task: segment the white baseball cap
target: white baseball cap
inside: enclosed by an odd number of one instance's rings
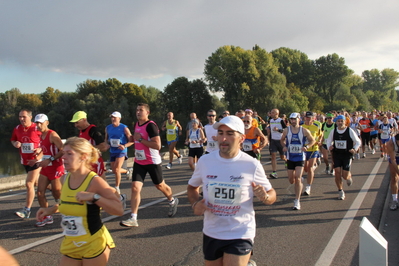
[[[296,113],[291,113],[289,117],[290,118],[300,118],[300,114],[295,112]]]
[[[111,117],[116,117],[121,118],[121,113],[117,111],[113,112],[110,116]]]
[[[43,114],[37,114],[35,117],[35,122],[44,123],[42,122],[48,121],[48,119],[47,115]]]
[[[220,125],[225,125],[231,129],[238,132],[242,134],[245,134],[245,129],[243,121],[239,117],[235,116],[226,116],[221,120],[213,125],[214,130],[215,129],[218,129]]]

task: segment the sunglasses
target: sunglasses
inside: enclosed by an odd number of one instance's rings
[[[208,115],[208,117],[215,117],[217,115]]]

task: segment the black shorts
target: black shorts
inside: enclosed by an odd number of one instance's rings
[[[271,139],[270,142],[270,144],[269,149],[270,153],[276,153],[278,151],[280,155],[283,155],[284,154],[283,150],[283,146],[281,144],[280,140],[275,140]]]
[[[251,253],[253,249],[253,242],[249,239],[243,239],[223,240],[215,239],[203,234],[203,251],[205,260],[212,261],[216,260],[222,257],[224,253],[236,255],[240,256],[247,255]]]
[[[333,157],[334,168],[341,168],[346,171],[350,171],[351,164],[352,160],[352,154],[340,154],[335,153],[334,152]]]
[[[188,157],[194,157],[192,158],[197,157],[199,159],[203,154],[203,147],[199,147],[195,148],[189,148],[189,152]]]
[[[141,165],[135,162],[134,163],[133,167],[132,182],[137,181],[144,182],[146,174],[149,173],[153,183],[157,185],[163,182],[162,169],[161,164],[155,164]]]
[[[304,167],[305,161],[293,161],[287,160],[287,169],[290,170],[295,170],[296,167]]]
[[[364,145],[368,145],[370,140],[370,132],[361,132],[361,139],[363,147]]]
[[[25,169],[26,173],[27,173],[34,170],[38,169],[40,167],[36,164],[32,165],[34,166],[24,165],[23,165]]]
[[[257,153],[256,155],[254,151],[242,151],[245,153],[256,159],[258,159]]]

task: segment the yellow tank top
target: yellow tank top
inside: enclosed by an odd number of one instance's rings
[[[86,191],[92,180],[97,174],[94,172],[90,172],[86,177],[79,187],[75,189],[71,189],[69,184],[70,180],[70,172],[67,176],[61,190],[61,196],[59,208],[59,212],[63,215],[61,225],[63,227],[65,236],[70,237],[89,236],[94,234],[103,226],[100,214],[100,207],[95,204],[88,204],[87,202],[81,203],[77,201],[76,196],[77,192]]]
[[[322,134],[321,130],[317,124],[313,123],[310,125],[302,124],[302,127],[308,129],[315,140],[317,141],[321,138]],[[307,149],[307,151],[311,151],[311,152],[320,150],[319,149],[319,146],[316,144],[313,145],[313,146]]]
[[[166,126],[166,135],[167,141],[173,141],[177,139],[178,133],[178,129],[176,125],[176,121],[174,119],[172,124],[169,124],[168,120],[165,122]]]

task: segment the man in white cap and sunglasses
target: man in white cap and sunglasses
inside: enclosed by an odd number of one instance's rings
[[[300,119],[300,113],[292,113],[289,118],[290,120],[290,126],[284,129],[281,139],[281,145],[284,147],[283,150],[286,154],[287,158],[287,171],[290,184],[295,184],[295,198],[294,203],[293,210],[301,210],[300,199],[302,191],[303,186],[302,181],[302,176],[304,168],[306,157],[306,151],[315,144],[315,141],[309,130],[299,125]]]
[[[253,204],[255,196],[266,205],[274,204],[276,198],[276,194],[269,181],[260,162],[240,150],[241,145],[245,139],[245,131],[244,124],[241,119],[235,116],[227,116],[212,126],[218,131],[217,138],[220,150],[201,157],[195,170],[187,186],[188,197],[195,215],[204,215],[203,238],[203,251],[206,264],[225,265],[255,265],[250,258],[252,251],[256,228]],[[201,185],[203,190],[203,198],[200,199],[200,189]]]

